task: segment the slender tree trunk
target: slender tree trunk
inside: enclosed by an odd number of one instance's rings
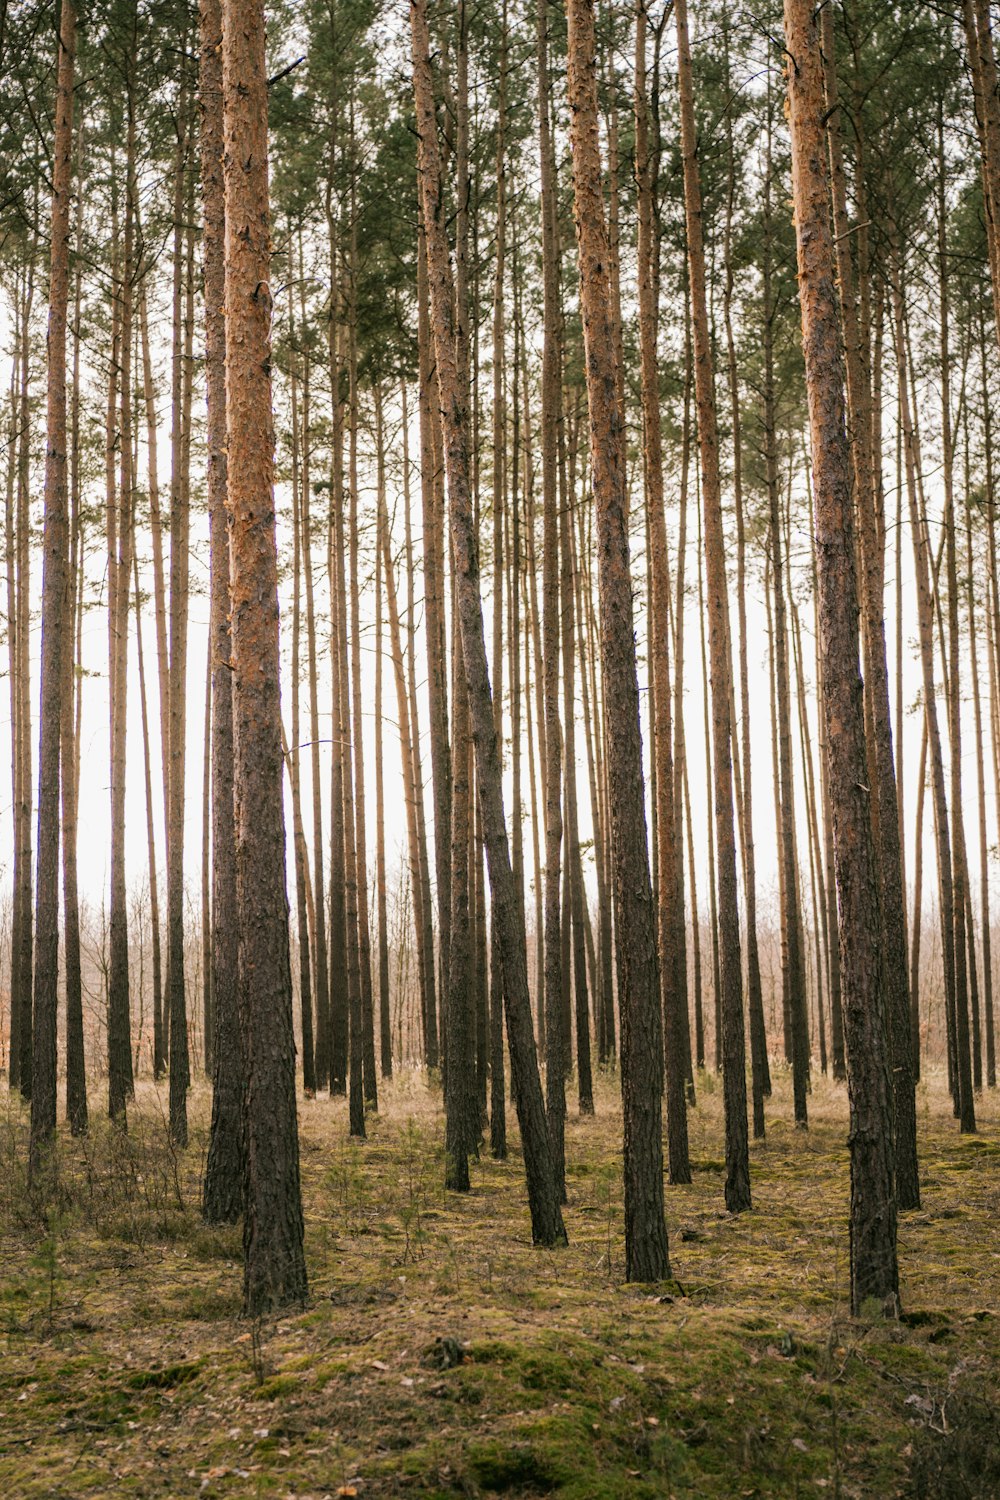
[[[656,927],[649,873],[627,532],[625,432],[615,380],[622,361],[620,325],[612,312],[608,238],[601,186],[594,18],[592,0],[568,0],[568,78],[576,219],[590,430],[591,475],[597,519],[605,721],[608,741],[611,830],[615,876],[618,977],[622,1027],[626,1279],[638,1281],[660,1280],[670,1274],[664,1214],[661,1109],[663,1061]]]
[[[132,406],[131,367],[136,124],[131,70],[134,58],[135,34],[133,30],[126,88],[127,124],[126,155],[126,194],[120,291],[120,405],[119,428],[120,470],[114,598],[114,627],[111,782],[111,846],[110,959],[108,1016],[109,1074],[109,1114],[124,1124],[126,1103],[133,1093],[130,1010],[127,899],[125,861],[125,812],[128,625],[133,541]]]
[[[549,0],[537,0],[538,115],[541,188],[543,288],[543,342],[541,388],[541,450],[543,553],[542,680],[544,704],[545,765],[544,989],[546,1093],[548,1127],[561,1201],[565,1201],[565,1076],[569,1038],[564,1034],[562,998],[562,947],[560,927],[560,891],[563,824],[561,797],[562,769],[562,735],[559,714],[559,498],[557,488],[558,439],[561,420],[562,351],[559,336],[559,296],[555,217],[557,185],[550,125],[550,97],[547,32]]]
[[[862,690],[858,655],[857,610],[850,462],[846,431],[827,166],[823,145],[824,95],[819,29],[808,0],[785,0],[784,19],[800,298],[812,443],[823,687],[831,793],[836,812],[835,847],[851,1122],[851,1304],[856,1315],[870,1298],[892,1314],[899,1308],[891,1091],[880,936],[880,910],[867,783]]]
[[[84,581],[84,538],[81,508],[80,376],[81,332],[83,203],[82,180],[85,135],[82,118],[77,127],[77,196],[75,236],[77,254],[74,281],[72,396],[71,400],[69,565],[64,606],[65,643],[61,655],[61,761],[64,951],[66,999],[66,1107],[72,1135],[81,1135],[88,1129],[88,1111],[83,1019],[77,848],[78,821],[79,735],[76,719],[76,663],[80,660],[78,619],[82,616]]]
[[[244,1307],[251,1316],[304,1299],[307,1292],[298,1153],[280,741],[278,618],[273,486],[273,437],[270,382],[270,246],[267,165],[267,108],[264,18],[262,0],[224,0],[222,36],[225,212],[226,402],[228,433],[228,500],[231,530],[235,843],[239,945],[238,1010],[245,1048],[244,1134],[246,1157],[244,1233]]]
[[[492,336],[493,342],[493,394],[492,427],[494,586],[493,687],[496,731],[501,758],[503,730],[502,687],[507,463],[505,391],[505,320],[504,315],[506,228],[506,97],[508,62],[508,2],[503,0],[496,137],[497,204]],[[500,934],[494,911],[490,914],[490,1012],[489,1017],[490,1147],[493,1158],[501,1161],[507,1156],[503,1028],[503,972]],[[515,442],[513,524],[515,538],[514,557],[507,595],[509,603],[508,639],[510,644],[513,783],[512,804],[512,872],[523,919],[523,892],[521,870],[520,719],[519,691],[518,572],[517,458]]]
[[[36,936],[33,1007],[30,1172],[42,1172],[55,1135],[57,1107],[57,1040],[59,925],[60,736],[62,692],[62,652],[72,652],[72,634],[65,631],[68,536],[66,369],[66,331],[69,293],[70,205],[73,165],[73,87],[76,35],[74,0],[62,0],[57,51],[57,86],[53,145],[49,296],[45,492],[43,555],[37,886],[35,924]]]
[[[181,312],[184,239],[178,224],[174,236],[175,319],[171,459],[170,571],[169,626],[169,813],[167,835],[167,916],[169,1040],[169,1098],[171,1138],[180,1146],[187,1145],[186,1094],[190,1079],[186,1001],[184,924],[184,857],[188,604],[190,517],[185,467],[184,391]],[[185,201],[184,181],[187,170],[188,100],[184,91],[178,123],[179,138],[176,162],[175,214]]]
[[[726,1126],[726,1205],[732,1213],[751,1207],[747,1127],[744,1026],[732,784],[731,665],[728,643],[725,558],[712,349],[708,321],[702,215],[686,0],[675,0],[675,14],[678,36],[678,73],[696,396],[702,479],[706,581],[710,635],[712,710],[713,785],[718,867],[722,1048]]]
[[[671,599],[664,506],[659,368],[657,353],[657,260],[659,248],[653,212],[646,71],[646,33],[649,23],[645,0],[638,0],[636,11],[635,77],[635,167],[639,220],[639,325],[644,443],[645,496],[651,546],[652,606],[649,630],[655,708],[653,734],[657,821],[658,931],[661,988],[664,1021],[668,1170],[671,1183],[691,1182],[688,1146],[684,1030],[686,996],[678,985],[683,972],[677,957],[685,939],[677,872],[669,642]]]
[[[426,240],[429,292],[441,401],[460,632],[493,901],[501,934],[508,1033],[535,1242],[548,1245],[566,1243],[532,1035],[523,922],[510,863],[503,806],[501,773],[487,665],[469,479],[468,414],[462,400],[457,366],[453,314],[453,280],[443,217],[440,156],[434,107],[429,38],[424,0],[411,0],[410,14],[418,140],[418,158]]]
[[[223,16],[219,0],[200,0],[201,104],[201,159],[204,226],[203,232],[209,517],[211,544],[210,577],[211,600],[209,646],[212,665],[212,839],[214,855],[212,901],[212,977],[215,1015],[215,1061],[211,1127],[202,1203],[203,1215],[211,1222],[234,1222],[243,1211],[246,1163],[243,1115],[246,1056],[240,1006],[240,914],[234,810],[234,761],[233,644],[230,623],[230,539],[227,504],[226,331],[226,205],[222,156],[224,140],[222,38]]]

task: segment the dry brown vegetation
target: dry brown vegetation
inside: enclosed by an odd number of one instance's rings
[[[141,1084],[126,1139],[102,1123],[84,1140],[61,1139],[58,1186],[44,1195],[25,1188],[27,1116],[10,1095],[0,1130],[0,1487],[9,1496],[241,1496],[550,1495],[587,1499],[679,1495],[996,1496],[1000,1491],[997,1309],[1000,1304],[1000,1113],[993,1093],[981,1100],[982,1134],[960,1137],[939,1080],[919,1089],[923,1209],[901,1216],[902,1323],[848,1318],[846,1101],[842,1090],[815,1083],[808,1134],[791,1127],[790,1082],[780,1077],[766,1141],[752,1146],[754,1211],[730,1217],[722,1205],[721,1092],[706,1075],[691,1120],[693,1185],[666,1189],[674,1283],[645,1287],[624,1285],[617,1086],[599,1080],[596,1118],[567,1120],[568,1250],[532,1249],[520,1158],[474,1161],[469,1195],[444,1194],[440,1100],[413,1074],[391,1085],[365,1144],[348,1139],[345,1101],[299,1101],[311,1301],[304,1310],[254,1325],[240,1319],[240,1230],[207,1230],[197,1212],[210,1097],[203,1086],[192,1095],[192,1147],[180,1156],[167,1147],[164,1092]]]

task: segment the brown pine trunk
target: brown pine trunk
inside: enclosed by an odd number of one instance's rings
[[[537,49],[539,145],[541,188],[543,305],[543,341],[541,387],[541,455],[543,544],[542,685],[543,689],[545,757],[544,773],[545,835],[544,919],[544,991],[546,1098],[548,1127],[561,1201],[565,1201],[565,1076],[569,1038],[564,1033],[562,995],[562,956],[560,894],[563,824],[561,798],[562,768],[562,736],[559,715],[559,499],[557,487],[558,446],[562,399],[562,351],[559,336],[559,296],[555,217],[557,186],[554,154],[551,137],[547,27],[549,0],[538,0],[536,25]]]
[[[185,240],[180,222],[174,229],[174,309],[172,395],[169,633],[169,786],[167,838],[167,955],[169,1030],[169,1101],[171,1138],[181,1147],[187,1143],[186,1093],[190,1078],[186,1007],[184,918],[184,863],[188,601],[190,537],[190,510],[185,460],[184,299]],[[183,213],[187,159],[189,106],[185,89],[179,114],[174,211]]]
[[[615,886],[618,981],[621,1015],[626,1279],[651,1282],[669,1276],[668,1244],[664,1218],[661,1113],[663,1057],[656,931],[648,861],[636,665],[626,519],[626,461],[624,425],[617,394],[617,372],[622,363],[621,331],[612,309],[608,236],[603,204],[598,119],[593,0],[568,0],[568,77],[576,221],[590,429],[591,476],[597,520],[603,680]]]
[[[311,395],[309,346],[306,338],[305,291],[305,274],[300,230],[298,263],[300,275],[300,328],[302,332],[302,413],[301,524],[301,548],[305,586],[312,797],[313,868],[315,961],[311,976],[314,982],[316,1023],[313,1058],[308,1061],[312,1087],[326,1088],[329,1082],[330,1003],[329,998],[329,957],[326,928],[322,791],[320,768],[320,738],[318,684],[318,659],[314,589],[311,506],[312,474]],[[304,1066],[307,1057],[304,1041]]]
[[[649,629],[654,703],[653,744],[655,787],[659,961],[664,1025],[668,1166],[671,1183],[691,1182],[688,1145],[684,1029],[686,997],[678,984],[683,972],[677,958],[685,940],[682,903],[678,898],[669,644],[671,597],[664,504],[659,369],[657,350],[658,241],[653,210],[646,69],[646,33],[649,23],[645,0],[638,0],[636,11],[635,73],[635,173],[638,199],[639,323],[643,419],[645,498],[650,538],[652,601]]]
[[[410,11],[418,140],[418,158],[426,240],[429,297],[440,391],[460,632],[493,901],[501,936],[508,1032],[535,1243],[550,1245],[565,1243],[566,1237],[560,1210],[532,1034],[523,921],[510,863],[502,798],[502,783],[487,665],[469,479],[468,414],[461,397],[453,322],[453,281],[441,202],[441,171],[430,59],[430,44],[424,0],[412,0]]]
[[[756,891],[756,867],[753,814],[747,614],[746,609],[746,530],[744,508],[742,430],[737,361],[732,314],[734,283],[732,237],[736,184],[736,174],[731,111],[726,110],[727,191],[724,248],[725,275],[724,290],[724,316],[733,449],[733,483],[737,538],[737,579],[736,584],[739,642],[740,714],[742,721],[742,763],[734,730],[735,769],[742,772],[738,808],[746,909],[747,992],[751,1061],[753,1129],[755,1140],[765,1136],[764,1100],[771,1092],[764,1019],[757,928]],[[726,91],[731,87],[729,13],[723,10]]]
[[[722,1059],[726,1124],[726,1205],[732,1213],[751,1207],[747,1129],[744,1029],[732,779],[731,666],[728,643],[725,558],[712,347],[709,329],[701,201],[686,0],[675,0],[675,15],[678,37],[678,74],[696,397],[701,464],[706,579],[711,661],[713,784],[718,870],[720,977],[719,1009],[722,1033]]]
[[[75,230],[77,257],[74,295],[70,459],[70,555],[64,619],[67,645],[62,654],[62,677],[61,730],[64,951],[66,998],[66,1108],[73,1135],[84,1134],[89,1126],[84,1041],[78,879],[79,728],[77,719],[76,664],[80,659],[80,630],[84,593],[84,533],[81,509],[81,484],[80,379],[82,280],[83,191],[78,189]],[[77,180],[82,181],[85,135],[82,118],[77,128]]]
[[[59,931],[60,731],[62,698],[62,652],[72,652],[72,632],[66,630],[68,535],[66,371],[66,331],[69,293],[70,203],[73,161],[73,84],[76,36],[74,0],[62,0],[57,51],[57,84],[53,146],[49,293],[46,444],[44,510],[37,884],[35,924],[36,936],[33,1006],[30,1171],[34,1176],[43,1171],[55,1135],[57,1106],[57,1038]],[[72,779],[71,760],[66,769]]]
[[[439,424],[440,401],[435,373],[428,278],[427,225],[421,203],[418,227],[418,331],[424,584],[424,625],[426,638],[435,864],[438,918],[439,984],[436,989],[444,1006],[449,968],[451,878],[450,859],[451,798],[444,604],[444,513],[436,477],[437,467],[435,429]],[[430,1007],[425,1018],[425,1057],[427,1068],[436,1069],[439,1063],[437,1015]]]
[[[392,1077],[392,1065],[387,887],[386,861],[383,750],[383,626],[382,545],[384,477],[384,444],[381,416],[381,391],[377,383],[374,388],[379,503],[376,518],[375,594],[376,608],[375,631],[375,779],[376,801],[376,909],[378,933],[378,998],[380,1066],[383,1079]],[[417,892],[414,888],[413,895],[416,902]]]
[[[312,996],[314,971],[318,980],[319,963],[314,966],[312,945],[316,934],[316,909],[308,876],[308,857],[301,813],[300,694],[301,601],[302,587],[302,532],[303,492],[308,480],[308,463],[300,464],[297,353],[295,346],[294,312],[289,308],[289,341],[291,348],[289,383],[291,439],[291,483],[293,554],[292,568],[293,584],[291,637],[291,743],[284,751],[292,798],[300,1009],[302,1044],[303,1085],[305,1098],[314,1098],[316,1090],[315,1047]],[[315,656],[310,652],[310,671],[315,672]],[[306,572],[309,579],[311,557],[307,557]],[[308,424],[305,420],[306,444],[308,449]],[[290,255],[290,274],[294,274],[294,264]],[[322,905],[322,868],[319,899]],[[322,1021],[318,1019],[318,1029],[322,1035]]]
[[[506,208],[506,97],[508,58],[508,2],[503,0],[501,30],[501,51],[496,134],[497,205],[492,337],[493,351],[492,431],[494,590],[493,686],[496,730],[501,758],[503,731],[502,692],[507,465],[505,392],[505,321],[504,317]],[[510,646],[513,786],[512,797],[512,871],[523,915],[520,767],[519,632],[517,457],[516,451],[512,471],[514,490],[513,508],[514,554],[507,594],[509,604],[508,635]],[[490,1084],[490,1147],[493,1158],[501,1161],[507,1156],[503,1028],[503,975],[499,928],[491,910],[490,927],[489,1062]]]
[[[110,664],[114,679],[112,701],[110,938],[108,1012],[109,1077],[109,1114],[124,1124],[126,1103],[133,1093],[130,1011],[127,901],[125,859],[125,807],[128,626],[133,540],[131,355],[136,125],[131,70],[126,79],[127,125],[126,160],[126,193],[121,276],[119,287],[120,321],[119,430],[120,472],[115,539],[113,610],[114,649]]]
[[[358,431],[359,419],[356,282],[357,274],[357,218],[354,200],[355,185],[352,177],[349,283],[350,289],[349,322],[350,491],[349,542],[351,637],[350,670],[352,705],[355,841],[358,949],[361,1004],[363,1091],[365,1107],[377,1112],[378,1098],[369,909],[366,806],[362,703],[360,620]],[[353,150],[353,109],[352,105],[352,146]]]
[[[901,1208],[919,1208],[915,1102],[909,1044],[909,1006],[904,898],[884,621],[884,504],[880,475],[881,452],[875,447],[873,393],[866,323],[857,306],[846,185],[841,146],[832,12],[827,8],[823,18],[827,120],[837,269],[843,325],[851,454],[856,489],[862,577],[862,631],[865,665],[865,685],[874,742],[868,749],[875,781],[872,791],[873,820],[882,904],[883,950],[893,1079],[897,1195]],[[861,311],[864,315],[869,288],[862,280]],[[867,273],[864,257],[859,254],[860,271]],[[862,202],[860,219],[868,218]]]
[[[32,1081],[32,1003],[34,948],[32,857],[33,761],[30,676],[30,493],[30,328],[38,236],[33,238],[23,295],[16,430],[17,474],[17,516],[15,526],[17,557],[16,640],[17,651],[16,680],[17,711],[14,722],[19,766],[16,797],[16,840],[15,901],[19,910],[17,929],[17,962],[12,985],[12,1014],[17,1016],[16,1035],[12,1033],[12,1052],[16,1051],[16,1080],[23,1098],[30,1101]]]
[[[280,668],[273,486],[273,435],[270,381],[270,246],[267,165],[267,97],[264,18],[262,0],[224,0],[222,23],[225,215],[226,399],[228,434],[228,500],[231,522],[234,784],[239,959],[238,970],[239,1017],[245,1046],[245,1123],[244,1308],[253,1315],[305,1299],[307,1289],[300,1194],[282,792],[279,690]]]
[[[202,1203],[203,1215],[211,1222],[234,1222],[243,1210],[246,1170],[243,1121],[245,1053],[240,1017],[239,966],[239,915],[234,804],[233,646],[230,625],[230,546],[227,504],[226,331],[223,309],[226,301],[225,260],[225,190],[222,157],[224,134],[221,49],[222,15],[220,0],[200,0],[201,100],[201,161],[204,226],[203,238],[209,518],[211,542],[210,577],[211,596],[209,649],[212,663],[212,841],[213,845],[212,934],[212,977],[215,1017],[215,1062],[211,1128]]]
[[[810,0],[785,0],[784,16],[800,299],[812,444],[823,689],[831,794],[835,812],[835,851],[851,1126],[851,1305],[856,1315],[870,1298],[891,1314],[899,1308],[891,1090],[881,949],[880,911],[867,779],[862,688],[859,666],[850,458],[845,426],[840,322],[836,295],[827,167],[823,139],[825,113],[820,35]]]
[[[418,816],[421,793],[418,783],[414,753],[416,737],[410,715],[411,701],[407,685],[388,517],[386,511],[384,451],[381,399],[376,386],[376,409],[377,441],[380,458],[378,504],[379,545],[382,559],[390,634],[390,647],[394,671],[406,815],[411,894],[421,996],[421,1048],[426,1035],[427,989],[433,994],[433,971],[434,961],[432,915],[421,867],[421,845]]]

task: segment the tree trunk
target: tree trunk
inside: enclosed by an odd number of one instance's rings
[[[602,194],[598,120],[594,12],[591,0],[568,0],[568,76],[576,221],[590,429],[591,476],[597,519],[603,680],[615,887],[624,1136],[626,1279],[651,1282],[670,1276],[663,1198],[661,1111],[663,1060],[656,930],[649,871],[627,530],[625,431],[616,388],[617,371],[622,362],[621,331],[612,311],[608,238]]]
[[[410,10],[420,178],[426,240],[429,295],[441,399],[460,632],[493,901],[501,934],[508,1033],[531,1210],[533,1241],[549,1246],[566,1242],[560,1209],[532,1034],[523,921],[510,863],[502,798],[502,781],[485,650],[476,541],[473,527],[468,458],[468,414],[460,395],[453,318],[453,280],[443,217],[440,155],[437,136],[425,0],[412,0]]]
[[[244,1129],[245,1133],[244,1308],[250,1316],[304,1300],[307,1292],[297,1134],[280,733],[277,568],[274,521],[270,353],[271,295],[269,287],[270,240],[267,165],[267,97],[264,18],[262,0],[224,0],[222,34],[225,210],[226,404],[228,427],[228,503],[231,520],[234,776],[238,935],[238,1011],[245,1045]]]
[[[686,0],[676,0],[675,13],[678,36],[678,71],[696,399],[701,460],[705,558],[711,657],[713,781],[718,869],[722,1048],[726,1126],[726,1206],[733,1213],[751,1207],[747,1129],[744,1028],[732,782],[731,665],[728,643],[725,558],[712,347],[709,332],[701,201]]]
[[[73,0],[62,0],[57,51],[57,83],[52,169],[45,486],[42,597],[41,694],[39,763],[38,838],[30,1154],[29,1167],[33,1176],[43,1171],[55,1136],[57,1105],[57,1042],[59,919],[60,744],[62,692],[62,652],[72,653],[72,632],[66,628],[68,539],[67,490],[66,333],[69,291],[70,204],[73,164],[73,84],[76,38],[76,20]],[[72,761],[65,770],[72,780]]]
[[[636,11],[635,74],[635,173],[638,199],[639,323],[644,445],[645,496],[651,546],[652,606],[649,628],[655,710],[652,729],[656,798],[658,934],[665,1048],[668,1168],[671,1183],[691,1182],[688,1145],[684,1027],[686,997],[678,983],[684,971],[677,959],[685,937],[677,871],[669,641],[671,597],[664,508],[659,368],[657,353],[657,261],[659,246],[654,223],[646,75],[646,33],[649,23],[645,0],[638,0]]]
[[[857,605],[850,463],[845,423],[842,365],[826,160],[823,138],[825,109],[819,30],[809,0],[785,0],[784,15],[800,299],[812,444],[824,709],[832,800],[835,811],[835,852],[851,1127],[850,1271],[852,1311],[857,1315],[871,1298],[891,1315],[899,1309],[891,1091],[880,936],[880,912],[867,777],[862,690],[858,656]]]

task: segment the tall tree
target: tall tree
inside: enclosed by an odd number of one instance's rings
[[[307,1287],[299,1174],[284,828],[282,810],[277,575],[273,482],[273,437],[270,371],[271,313],[265,26],[262,0],[224,0],[222,18],[225,226],[226,400],[228,432],[228,502],[231,519],[234,777],[237,896],[239,1016],[245,1045],[244,1130],[245,1134],[244,1307],[252,1315],[305,1299]]]
[[[696,401],[701,462],[704,539],[711,673],[713,786],[718,872],[722,1054],[726,1127],[726,1207],[733,1213],[751,1207],[745,1072],[745,1047],[732,777],[732,677],[729,645],[726,570],[712,341],[709,328],[701,194],[686,0],[676,0],[675,12],[678,40],[678,77]]]
[[[454,319],[454,283],[445,228],[440,151],[438,141],[425,0],[411,0],[410,13],[414,91],[417,121],[419,178],[426,242],[429,301],[441,398],[441,415],[449,496],[458,619],[467,689],[492,896],[502,947],[507,1024],[517,1110],[523,1145],[534,1242],[546,1245],[564,1244],[566,1240],[548,1135],[531,1023],[523,916],[513,877],[504,816],[501,773],[487,663],[470,488],[468,411],[462,399],[458,373]]]
[[[76,46],[76,19],[73,0],[62,0],[58,34],[57,85],[52,164],[46,446],[38,824],[38,844],[30,1156],[31,1171],[40,1171],[56,1130],[56,1041],[59,926],[60,733],[62,700],[62,651],[72,651],[72,630],[65,632],[68,535],[67,490],[66,332],[69,295],[70,208],[73,166],[73,84]],[[63,774],[74,775],[72,762]]]
[[[845,422],[844,381],[824,131],[826,110],[818,17],[808,0],[784,0],[784,23],[799,285],[812,448],[824,710],[829,771],[834,808],[835,863],[851,1125],[850,1277],[852,1310],[856,1313],[871,1299],[891,1315],[899,1308],[892,1111],[879,902],[867,777],[863,700],[858,650],[858,610],[850,458]]]
[[[649,869],[627,527],[627,488],[624,413],[619,404],[617,381],[622,359],[620,324],[612,310],[608,232],[604,209],[599,133],[594,10],[592,0],[567,0],[568,75],[576,223],[590,430],[591,481],[596,510],[601,620],[601,642],[616,916],[616,948],[621,1025],[626,1269],[627,1280],[654,1281],[669,1276],[669,1254],[664,1214],[661,1109],[663,1062],[656,928]]]
[[[244,1076],[243,1034],[239,1014],[239,940],[234,805],[232,647],[229,619],[230,601],[229,526],[227,512],[227,470],[225,278],[225,192],[223,176],[222,15],[220,0],[200,0],[199,11],[202,212],[207,419],[207,483],[211,547],[210,564],[211,750],[212,772],[212,913],[211,956],[215,1030],[212,1116],[202,1206],[208,1222],[235,1222],[242,1211],[244,1165],[242,1116]]]

